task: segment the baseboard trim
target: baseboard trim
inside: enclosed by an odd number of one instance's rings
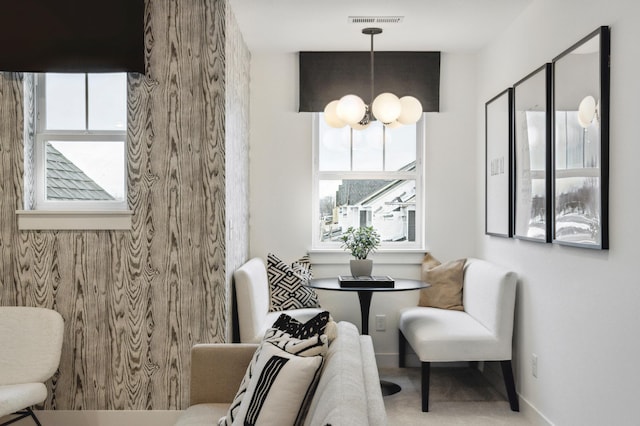
[[[532,404],[518,392],[518,394],[520,405],[520,411],[534,426],[554,426],[554,424],[547,418]],[[498,361],[491,361],[489,362],[484,362],[483,368],[482,370],[483,374],[500,394],[507,398],[506,393],[503,376]]]
[[[376,362],[378,367],[398,367],[398,354],[394,354],[386,353],[383,354],[379,353],[375,353]]]
[[[545,416],[532,404],[525,398],[518,394],[520,401],[520,411],[525,417],[528,420],[535,426],[554,426],[556,425],[552,422]]]
[[[48,426],[109,426],[136,425],[173,426],[180,415],[182,411],[178,410],[34,410],[41,423]]]
[[[383,368],[397,368],[399,365],[399,357],[398,353],[375,353],[377,366]],[[421,364],[416,354],[411,353],[407,353],[406,360],[406,367],[420,367]]]

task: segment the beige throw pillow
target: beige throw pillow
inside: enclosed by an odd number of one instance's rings
[[[419,306],[464,311],[462,300],[463,284],[465,259],[460,259],[442,264],[428,253],[423,260],[422,271],[422,280],[432,285],[431,286],[421,290],[419,304]]]

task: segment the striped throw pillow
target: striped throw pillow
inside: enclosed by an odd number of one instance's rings
[[[266,411],[261,410],[267,400],[260,399],[271,392],[272,384],[277,384],[272,395],[267,401],[274,401],[277,411],[296,411],[294,421],[289,423],[280,423],[276,422],[268,424],[286,424],[297,425],[298,419],[303,420],[314,392],[321,369],[323,358],[328,348],[328,339],[326,335],[315,335],[308,339],[297,339],[282,330],[272,328],[267,330],[264,339],[254,354],[238,390],[225,416],[218,420],[218,426],[230,426],[234,423],[239,424],[251,424],[246,418],[249,411],[247,404],[253,404],[251,411],[255,415],[255,411],[262,412],[261,423],[265,420],[264,413],[270,413],[273,406],[270,402],[267,406]],[[300,392],[291,403],[285,401],[281,407],[281,396],[290,394],[288,390],[281,390],[288,379],[290,371],[295,375],[295,368],[309,368],[319,362],[318,370],[312,377],[307,374],[294,381],[296,392]],[[280,360],[277,368],[271,364],[268,370],[270,376],[264,373],[266,362],[274,353],[278,353],[280,358],[286,358],[285,362]],[[260,387],[256,397],[256,381],[269,380],[271,384],[268,388]],[[306,363],[299,360],[315,358],[314,363]],[[273,419],[278,420],[282,418],[274,414]],[[309,386],[303,389],[303,384]],[[266,416],[271,419],[273,415]],[[256,401],[246,402],[251,399]]]

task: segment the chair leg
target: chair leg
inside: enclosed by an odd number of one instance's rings
[[[510,404],[511,411],[519,411],[519,404],[518,397],[516,392],[511,360],[504,360],[500,361],[504,379],[506,389]]]
[[[422,408],[422,412],[429,412],[428,406],[429,394],[430,370],[430,362],[421,362],[422,369],[421,374]]]
[[[407,343],[406,339],[401,330],[398,330],[399,336],[399,368],[405,368],[406,364],[406,347]]]
[[[30,407],[26,409],[30,414],[37,426],[41,426],[41,424],[38,419],[37,417],[31,408]]]
[[[429,389],[430,377],[430,362],[421,362],[421,383],[422,405],[422,412],[428,412]],[[406,364],[406,348],[408,343],[403,333],[399,329],[399,367],[404,368]]]
[[[24,418],[31,416],[33,419],[37,426],[41,426],[41,424],[33,411],[30,407],[26,408],[26,409],[18,411],[13,414],[17,416],[1,424],[0,425],[0,426],[4,426],[15,423]]]

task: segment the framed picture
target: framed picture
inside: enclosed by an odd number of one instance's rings
[[[513,236],[516,238],[542,242],[551,242],[551,187],[551,64],[548,63],[534,71],[514,85],[513,99],[514,111],[514,143],[513,147],[514,163],[514,192],[513,196],[514,210],[514,225]]]
[[[610,35],[608,27],[601,27],[553,59],[553,110],[554,131],[553,154],[553,243],[597,249],[608,249],[608,233],[609,134],[609,78]]]
[[[509,88],[485,103],[485,135],[486,145],[485,149],[486,159],[485,188],[485,234],[504,237],[512,237],[512,211],[511,207],[512,189],[511,171],[512,167],[511,159],[513,119],[512,109],[513,89]]]

